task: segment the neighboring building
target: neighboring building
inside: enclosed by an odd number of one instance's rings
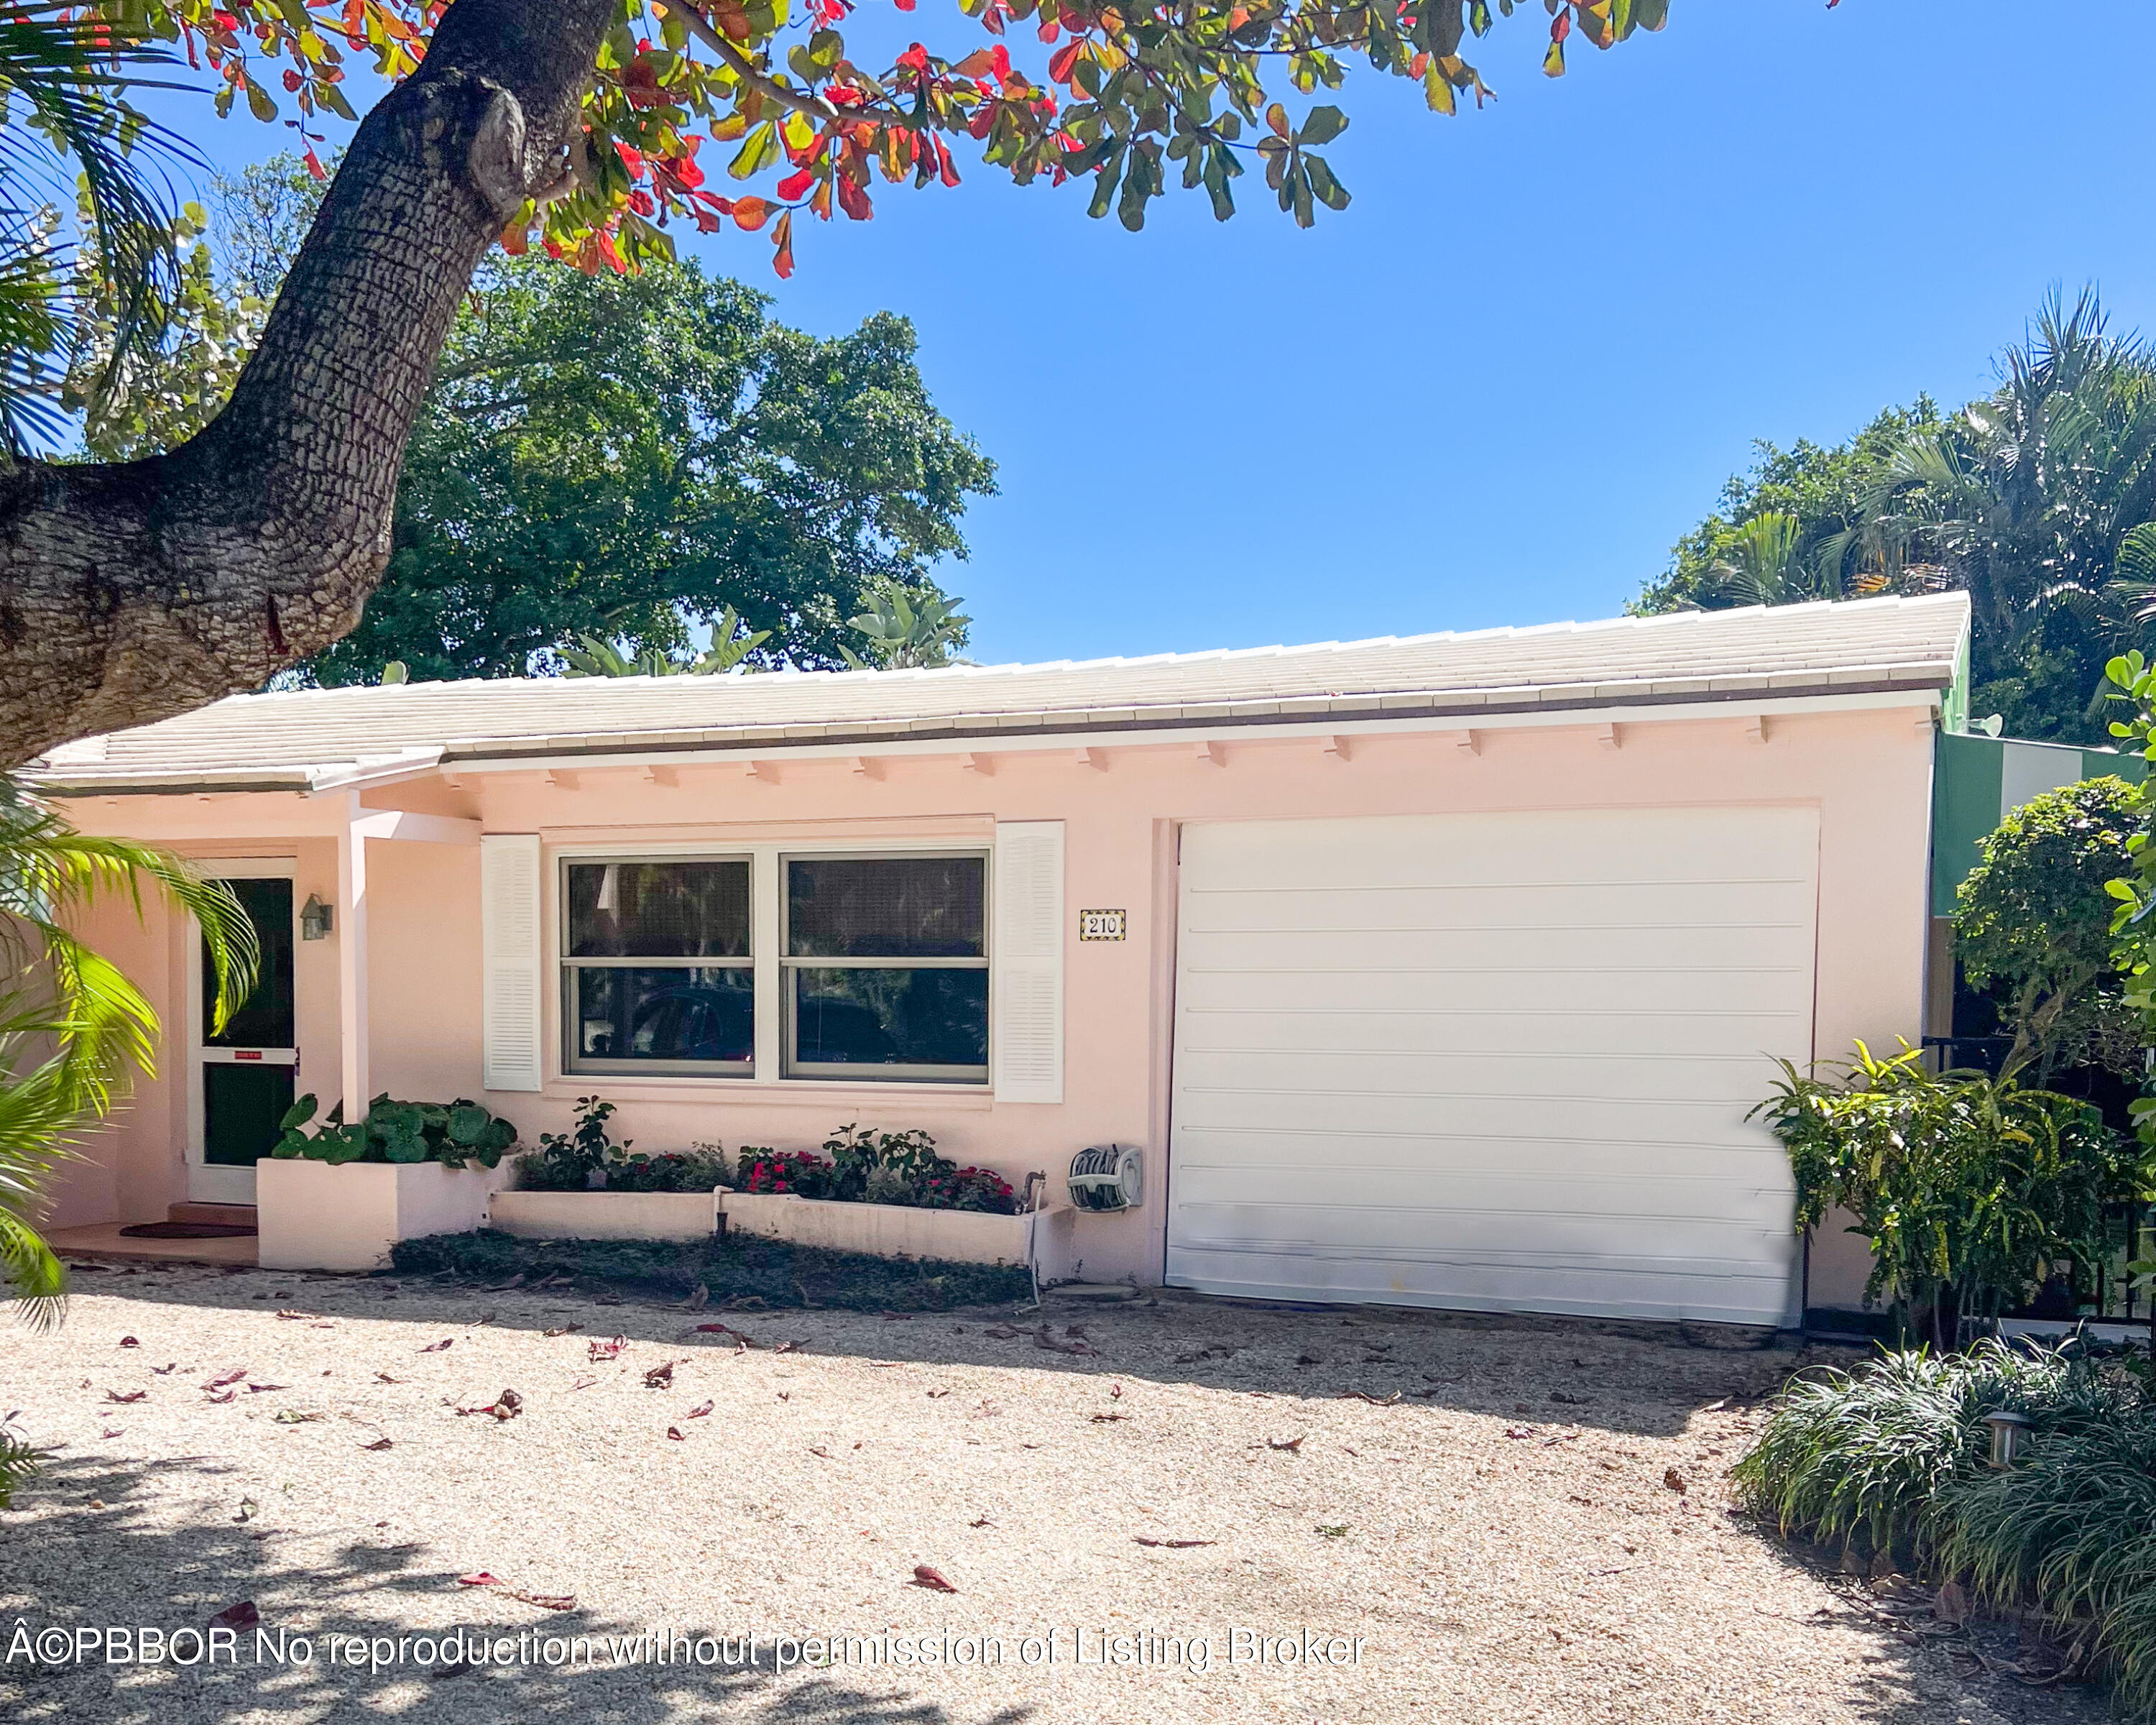
[[[1275,1296],[1774,1324],[1794,1315],[1801,1283],[1785,1158],[1748,1114],[1784,1059],[1830,1058],[1923,1029],[1934,738],[1961,685],[1968,605],[1947,594],[1127,661],[908,672],[414,685],[238,697],[172,721],[55,750],[38,776],[84,828],[167,843],[240,883],[270,936],[264,989],[218,1045],[204,1044],[197,942],[173,918],[107,910],[93,933],[163,1012],[172,1040],[162,1067],[62,1189],[58,1224],[156,1219],[180,1199],[243,1201],[288,1096],[479,1097],[534,1137],[598,1091],[637,1144],[812,1147],[845,1122],[928,1128],[947,1153],[1019,1179],[1111,1140],[1146,1148],[1147,1200],[1127,1213],[1075,1217],[1058,1273]],[[1822,1235],[1810,1268],[1813,1301],[1855,1303],[1865,1267],[1847,1236]]]

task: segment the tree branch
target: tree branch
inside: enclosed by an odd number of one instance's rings
[[[0,766],[13,765],[68,739],[159,720],[260,683],[348,631],[384,570],[402,454],[451,321],[478,262],[524,200],[554,183],[617,0],[454,0],[443,17],[421,69],[384,99],[361,124],[225,411],[179,449],[146,460],[110,465],[27,463],[0,478]]]
[[[858,110],[845,110],[809,91],[804,91],[783,84],[763,72],[711,24],[691,0],[665,0],[665,9],[680,18],[687,31],[729,67],[742,82],[785,106],[828,124],[869,116]]]

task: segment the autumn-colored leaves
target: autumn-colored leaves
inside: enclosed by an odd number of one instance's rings
[[[850,0],[809,0],[810,34],[781,49],[788,17],[778,0],[622,0],[619,21],[602,45],[565,181],[512,220],[503,241],[514,252],[535,244],[588,271],[634,270],[644,258],[670,254],[670,222],[769,234],[778,275],[793,272],[793,215],[871,220],[874,183],[958,186],[953,140],[978,147],[981,162],[1023,184],[1092,177],[1089,213],[1138,229],[1177,166],[1183,190],[1204,189],[1219,219],[1234,213],[1231,182],[1258,160],[1281,209],[1307,227],[1319,208],[1345,209],[1349,194],[1316,148],[1346,129],[1341,109],[1320,104],[1295,122],[1268,93],[1267,79],[1282,76],[1303,97],[1341,88],[1351,60],[1421,84],[1430,108],[1450,115],[1462,90],[1481,105],[1491,93],[1460,49],[1496,22],[1489,0],[1210,0],[1150,7],[1073,0],[959,0],[963,13],[995,41],[949,56],[914,42],[878,72],[853,62],[839,27],[854,8]],[[441,0],[148,0],[147,33],[202,54],[223,80],[220,112],[242,91],[257,118],[275,118],[278,103],[249,67],[287,59],[281,82],[305,118],[321,109],[350,116],[339,89],[344,54],[360,51],[393,80],[417,69]],[[1566,43],[1576,34],[1601,49],[1666,23],[1668,0],[1543,0],[1552,24],[1544,71],[1562,74]],[[742,182],[770,177],[767,192],[724,197],[709,189],[696,152],[707,141],[734,146],[726,174]],[[1016,64],[1006,38],[1013,25],[1030,23],[1043,56],[1038,76]]]

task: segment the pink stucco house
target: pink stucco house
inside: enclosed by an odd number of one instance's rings
[[[158,1004],[169,1035],[162,1070],[60,1190],[55,1225],[155,1219],[180,1201],[248,1202],[266,1125],[290,1095],[480,1098],[535,1137],[597,1091],[639,1145],[812,1146],[845,1122],[927,1127],[947,1153],[1019,1179],[1096,1143],[1143,1146],[1147,1193],[1134,1209],[1074,1218],[1051,1273],[1276,1296],[1774,1324],[1802,1297],[1784,1158],[1747,1113],[1784,1055],[1801,1062],[1922,1030],[1933,737],[1958,698],[1969,621],[1963,597],[1943,595],[1133,660],[905,672],[411,685],[235,697],[178,719],[56,750],[37,776],[84,829],[162,842],[242,884],[273,948],[265,988],[219,1043],[203,1042],[199,956],[189,927],[113,909],[94,933]],[[1862,1271],[1845,1240],[1821,1239],[1808,1267],[1814,1303],[1851,1297]]]

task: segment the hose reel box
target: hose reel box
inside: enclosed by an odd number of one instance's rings
[[[1140,1206],[1143,1193],[1142,1154],[1139,1147],[1113,1145],[1086,1148],[1072,1158],[1068,1183],[1070,1202],[1075,1208],[1100,1212],[1118,1211]]]

